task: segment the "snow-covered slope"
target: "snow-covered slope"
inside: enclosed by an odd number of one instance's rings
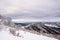
[[[4,30],[0,31],[0,40],[56,40],[58,39],[51,38],[41,35],[39,35],[28,32],[21,30],[17,31],[20,33],[20,37],[16,36],[14,36],[9,32],[9,28],[4,28]]]
[[[58,28],[58,26],[57,25],[49,24],[44,24],[45,26],[54,27]]]

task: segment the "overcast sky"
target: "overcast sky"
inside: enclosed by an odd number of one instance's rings
[[[34,19],[41,20],[50,20],[59,21],[60,19],[60,0],[0,0],[0,14],[4,15],[5,16],[10,17],[16,19],[31,19],[29,20],[33,19],[36,20]]]

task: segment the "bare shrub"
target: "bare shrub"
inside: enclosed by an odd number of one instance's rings
[[[11,33],[15,36],[16,36],[16,32],[15,34],[16,30],[17,29],[11,28],[10,29],[10,33]]]

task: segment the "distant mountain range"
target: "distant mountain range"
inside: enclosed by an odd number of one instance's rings
[[[26,22],[22,23],[16,23],[14,24],[19,25],[26,26],[30,24],[36,24],[34,23],[39,24],[39,23],[46,24],[50,24],[60,26],[60,22]]]
[[[26,26],[32,23],[15,23],[15,25],[19,25]]]

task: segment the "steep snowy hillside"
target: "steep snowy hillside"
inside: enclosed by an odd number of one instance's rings
[[[41,35],[39,35],[31,33],[25,31],[19,30],[18,32],[20,33],[20,37],[16,36],[14,36],[10,33],[9,28],[2,28],[5,30],[1,30],[0,33],[0,40],[56,40],[58,39],[51,38]]]

